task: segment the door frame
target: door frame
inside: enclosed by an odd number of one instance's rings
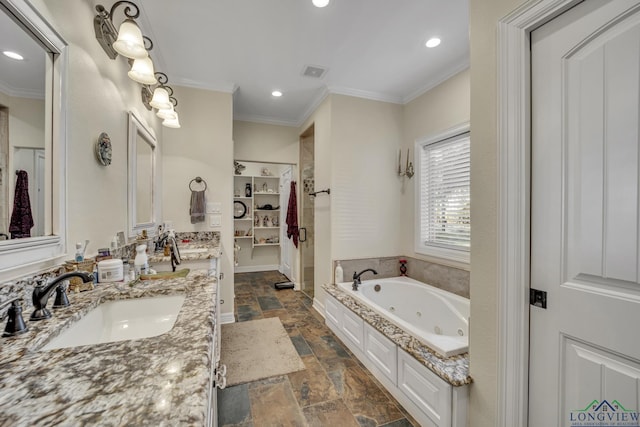
[[[530,227],[530,131],[531,96],[530,91],[530,32],[582,1],[578,0],[540,0],[527,2],[498,21],[497,55],[498,149],[498,326],[497,334],[498,350],[497,400],[498,404],[497,425],[505,427],[514,426],[527,426],[528,420],[529,321]]]

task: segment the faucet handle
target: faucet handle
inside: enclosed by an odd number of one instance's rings
[[[22,300],[20,297],[16,297],[5,302],[0,307],[3,307],[10,303],[11,305],[7,311],[6,316],[8,319],[4,332],[1,336],[8,337],[18,335],[27,332],[28,328],[26,325],[22,316],[22,306],[21,304]]]
[[[68,280],[64,280],[61,284],[57,286],[56,291],[56,296],[52,308],[57,309],[55,308],[60,308],[69,306],[70,304],[68,297],[66,292],[68,288],[69,282]]]

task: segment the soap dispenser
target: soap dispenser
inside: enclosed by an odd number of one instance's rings
[[[339,283],[344,282],[344,276],[343,269],[340,263],[340,261],[336,261],[335,273],[334,282],[335,284]]]
[[[136,247],[136,251],[137,253],[134,262],[135,273],[137,277],[141,274],[147,274],[149,266],[148,263],[148,257],[146,253],[146,245],[143,244]]]

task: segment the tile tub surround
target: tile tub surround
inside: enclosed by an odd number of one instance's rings
[[[469,271],[464,270],[410,257],[402,256],[393,257],[371,258],[361,259],[339,260],[343,268],[345,281],[350,281],[354,271],[359,272],[368,268],[374,268],[378,273],[377,278],[387,278],[400,276],[399,265],[399,259],[407,259],[408,277],[431,285],[466,298],[469,298],[470,293],[469,289],[470,277]],[[373,278],[372,273],[365,273],[363,280],[369,278]],[[333,271],[335,271],[335,261],[333,264]]]
[[[334,285],[323,285],[323,289],[347,307],[388,338],[445,381],[454,386],[461,386],[472,382],[469,372],[469,357],[468,353],[447,358],[442,357],[413,337],[364,305],[355,300]]]
[[[202,271],[194,271],[185,278],[140,282],[132,287],[122,283],[105,284],[92,291],[69,295],[71,306],[53,311],[52,319],[38,322],[27,321],[30,331],[18,337],[0,339],[0,411],[2,418],[0,425],[180,425],[204,425],[209,397],[211,363],[214,343],[216,280]],[[173,294],[184,293],[186,297],[173,329],[165,334],[150,338],[38,352],[39,348],[103,301]],[[25,310],[25,319],[31,314],[29,310]]]

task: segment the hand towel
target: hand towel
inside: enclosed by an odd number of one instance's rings
[[[296,181],[291,181],[290,195],[288,204],[286,220],[287,228],[287,237],[293,240],[294,245],[297,249],[298,245],[299,233],[297,217],[297,206],[296,185]]]
[[[9,231],[12,235],[12,239],[31,237],[30,230],[34,225],[28,189],[28,173],[23,170],[17,171],[17,178],[15,190],[13,211],[11,217]]]
[[[192,191],[191,194],[190,210],[191,222],[193,224],[205,221],[205,208],[206,204],[205,199],[205,191],[203,190],[201,191]]]

